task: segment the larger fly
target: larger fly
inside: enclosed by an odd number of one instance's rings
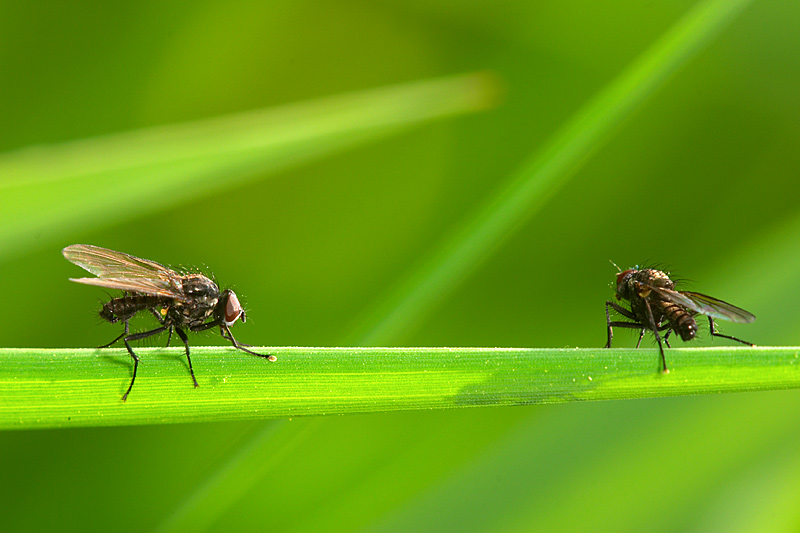
[[[697,332],[696,315],[708,316],[711,335],[726,338],[746,345],[755,346],[753,344],[738,338],[718,333],[714,322],[715,318],[741,323],[748,323],[754,321],[756,317],[747,311],[721,300],[699,293],[675,290],[675,284],[664,271],[652,269],[641,269],[636,268],[620,272],[617,276],[616,299],[629,302],[630,310],[610,301],[606,301],[607,332],[608,336],[606,348],[610,348],[613,336],[612,326],[640,329],[637,349],[646,331],[653,331],[659,346],[663,372],[668,373],[660,332],[666,330],[662,341],[670,348],[669,337],[674,330],[684,342],[693,339]],[[609,308],[613,309],[633,322],[610,321]]]
[[[96,246],[79,244],[67,246],[62,252],[66,259],[93,274],[96,278],[70,278],[75,282],[124,291],[123,297],[115,298],[104,304],[99,313],[101,318],[112,323],[121,322],[125,325],[123,333],[101,348],[110,346],[122,339],[134,363],[133,375],[127,390],[121,400],[126,400],[134,384],[139,360],[129,343],[165,332],[169,332],[168,346],[174,331],[184,343],[187,360],[194,386],[199,387],[192,368],[186,330],[196,332],[218,327],[223,338],[230,341],[236,349],[273,361],[277,360],[273,355],[256,353],[237,341],[229,329],[238,320],[246,321],[245,313],[235,293],[231,290],[220,291],[216,283],[204,275],[197,273],[180,274],[156,262]],[[145,332],[129,334],[129,320],[140,311],[149,311],[160,323],[159,327]]]

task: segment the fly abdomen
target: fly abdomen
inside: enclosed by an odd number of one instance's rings
[[[684,308],[676,304],[668,303],[664,308],[664,317],[668,320],[672,327],[681,337],[683,341],[688,341],[694,338],[697,332],[697,325],[692,315]]]
[[[164,303],[162,297],[143,295],[131,295],[118,298],[116,298],[103,305],[99,313],[100,317],[112,323],[122,320],[128,320],[134,316],[139,311],[160,306]]]

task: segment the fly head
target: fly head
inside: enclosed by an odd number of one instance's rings
[[[228,289],[222,292],[215,310],[215,318],[221,321],[225,326],[229,327],[233,325],[239,319],[246,323],[246,317],[245,312],[240,303],[234,291]]]

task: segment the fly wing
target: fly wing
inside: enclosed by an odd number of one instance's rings
[[[62,252],[66,259],[93,274],[100,277],[139,277],[152,278],[177,276],[173,271],[155,262],[139,258],[123,253],[91,245],[71,245],[64,248]]]
[[[727,320],[739,323],[748,323],[755,320],[755,316],[745,310],[723,301],[703,294],[686,291],[679,291],[645,285],[662,299],[675,303],[697,313],[715,318]]]
[[[71,281],[89,285],[132,292],[154,296],[160,296],[182,301],[186,300],[185,296],[175,291],[168,283],[161,279],[135,278],[115,278],[99,277],[97,278],[70,278]]]
[[[72,280],[80,283],[140,293],[174,298],[184,300],[181,278],[177,273],[156,262],[143,259],[127,254],[91,245],[72,245],[61,250],[66,259],[95,275],[99,278],[81,278]]]
[[[713,297],[703,294],[686,291],[681,291],[681,295],[691,301],[694,305],[695,310],[705,315],[738,323],[746,323],[753,322],[756,317],[747,311],[731,304]]]
[[[660,299],[670,301],[686,308],[702,314],[706,314],[704,309],[700,307],[689,298],[685,296],[680,292],[650,285],[642,283],[641,285],[648,289],[657,295]]]

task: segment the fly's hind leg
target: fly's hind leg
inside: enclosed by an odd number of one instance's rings
[[[671,348],[671,346],[668,340],[668,338],[672,330],[670,330],[672,329],[668,330],[663,339],[668,348]]]
[[[115,339],[108,343],[100,346],[97,348],[106,348],[111,346],[124,337],[128,336],[129,332],[129,321],[125,319],[124,324],[124,328],[123,333],[116,337]]]
[[[610,348],[612,343],[613,335],[613,331],[612,327],[622,327],[634,329],[643,327],[637,322],[631,323],[614,321],[610,321],[609,306],[621,314],[625,317],[635,321],[637,318],[632,312],[610,301],[606,301],[605,310],[606,308],[607,328],[607,343],[604,348]]]
[[[709,319],[710,331],[711,335],[714,336],[725,338],[736,341],[743,344],[751,346],[755,346],[754,344],[735,337],[721,334],[717,332],[713,318],[709,316],[708,319]]]
[[[122,402],[126,401],[127,397],[131,390],[136,377],[138,367],[139,359],[133,351],[128,343],[129,331],[129,321],[125,319],[123,333],[110,342],[104,345],[102,345],[98,348],[104,348],[109,347],[121,339],[123,339],[127,350],[134,361],[133,375],[128,389],[122,397]]]
[[[134,361],[134,369],[132,378],[129,386],[122,398],[122,402],[125,402],[134,384],[138,367],[139,359],[130,346],[129,341],[140,340],[160,333],[166,330],[166,327],[162,326],[153,330],[126,336],[123,339],[126,348]],[[126,323],[126,332],[127,334],[128,327],[127,320]]]

